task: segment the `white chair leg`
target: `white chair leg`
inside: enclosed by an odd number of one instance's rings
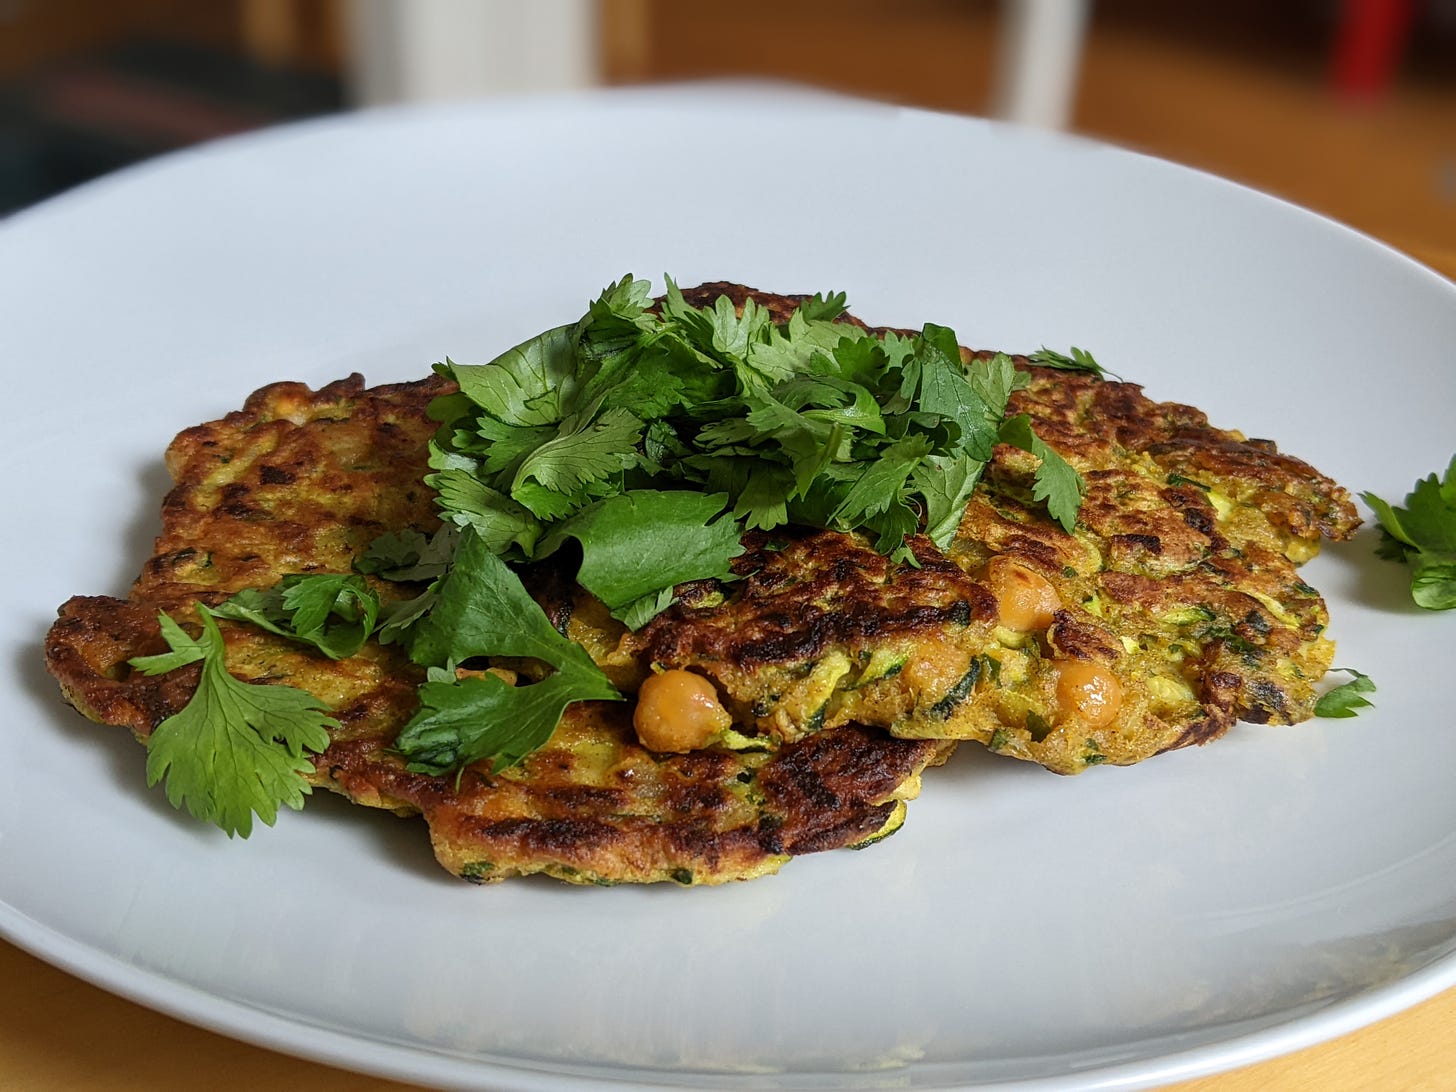
[[[1092,0],[1003,0],[1001,33],[997,58],[996,86],[993,112],[1000,118],[1022,124],[1053,129],[1065,128],[1072,119],[1082,52]]]
[[[589,0],[347,0],[346,14],[353,99],[360,105],[467,98],[506,92],[566,89],[588,86],[597,81],[596,4]]]

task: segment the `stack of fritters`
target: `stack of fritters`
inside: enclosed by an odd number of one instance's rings
[[[516,768],[492,775],[486,762],[445,778],[410,773],[390,746],[415,706],[422,672],[395,648],[369,643],[358,656],[337,662],[245,624],[223,623],[230,672],[247,681],[296,685],[328,704],[339,723],[312,779],[362,804],[425,815],[438,859],[452,872],[479,882],[539,871],[570,881],[711,883],[769,873],[794,854],[869,842],[897,828],[922,772],[965,738],[1068,774],[1098,763],[1125,764],[1222,734],[1238,719],[1285,724],[1311,716],[1315,685],[1331,663],[1324,602],[1294,571],[1326,537],[1347,538],[1358,521],[1344,490],[1271,444],[1211,428],[1197,409],[1148,401],[1136,386],[1016,361],[1032,381],[1011,403],[1083,474],[1089,489],[1074,533],[1066,533],[1031,499],[1033,457],[999,448],[949,550],[913,539],[916,565],[892,563],[857,536],[789,527],[747,535],[736,582],[684,584],[673,607],[631,634],[559,570],[539,569],[527,578],[555,625],[579,641],[628,695],[651,670],[680,667],[709,677],[747,742],[670,756],[642,748],[631,726],[632,703],[575,703],[548,745]],[[226,419],[183,431],[167,451],[176,485],[163,504],[163,535],[127,600],[80,596],[66,603],[46,642],[47,663],[69,701],[90,719],[131,729],[140,740],[191,697],[196,667],[148,677],[127,667],[129,658],[161,651],[159,609],[191,625],[196,601],[214,605],[244,587],[270,587],[288,573],[345,572],[381,533],[437,526],[432,494],[425,486],[429,400],[453,388],[440,378],[367,390],[357,375],[314,392],[294,382],[266,386]],[[1055,596],[1038,619],[1011,617],[999,580],[1008,570]],[[1111,679],[1119,699],[1093,716],[1066,699],[1072,669]],[[686,294],[692,303],[753,296],[784,318],[799,299],[710,284]]]

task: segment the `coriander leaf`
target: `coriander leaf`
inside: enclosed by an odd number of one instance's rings
[[[805,495],[814,479],[830,461],[840,457],[845,434],[843,427],[833,422],[817,421],[784,405],[767,393],[749,398],[750,409],[745,422],[766,439],[774,442],[782,449],[794,470],[797,494]]]
[[[711,345],[713,324],[709,314],[687,303],[679,287],[671,277],[665,276],[665,292],[661,307],[663,317],[678,327],[688,341],[703,345]]]
[[[950,456],[930,456],[913,472],[912,479],[919,494],[925,501],[925,534],[941,549],[947,549],[957,532],[974,489],[987,464],[964,454]]]
[[[1404,528],[1400,518],[1402,510],[1395,507],[1373,493],[1363,492],[1359,495],[1374,511],[1383,532],[1400,544],[1419,550],[1420,546]],[[1391,559],[1404,560],[1404,554],[1392,554]]]
[[[505,352],[485,365],[460,365],[448,360],[440,369],[458,383],[461,393],[501,423],[514,426],[553,425],[564,417],[576,375],[574,326],[564,326],[548,330]]]
[[[627,604],[613,613],[629,630],[636,631],[667,609],[674,601],[674,587],[664,587],[654,594],[649,594]]]
[[[453,555],[458,539],[458,532],[454,527],[447,525],[439,527],[431,537],[412,529],[381,535],[373,541],[364,555],[355,562],[355,569],[362,573],[376,575],[383,579],[396,582],[431,581],[443,575]]]
[[[452,569],[436,586],[434,607],[406,633],[411,659],[431,668],[430,681],[421,688],[422,708],[403,729],[395,745],[414,770],[438,774],[456,765],[492,757],[496,768],[512,764],[549,739],[568,703],[585,700],[620,700],[620,695],[582,647],[559,633],[513,572],[472,531],[463,531]],[[556,670],[540,682],[510,688],[500,680],[465,686],[441,666],[487,656],[527,657],[545,662]]]
[[[602,360],[620,355],[638,343],[643,332],[652,328],[656,319],[649,313],[652,304],[650,282],[634,279],[630,274],[610,285],[589,305],[588,312],[575,327],[574,334],[580,355],[589,360]]]
[[[249,588],[239,591],[214,609],[215,616],[235,621],[247,622],[280,636],[290,637],[292,633],[286,626],[288,615],[283,606],[281,589],[276,586],[268,589]]]
[[[688,388],[698,378],[695,374],[696,358],[684,353],[674,352],[671,345],[652,342],[645,337],[640,344],[603,362],[582,389],[581,400],[586,405],[598,405],[602,412],[624,408],[643,420],[659,419],[694,397]]]
[[[1347,718],[1355,716],[1361,708],[1373,707],[1373,703],[1363,696],[1377,690],[1374,682],[1366,675],[1353,669],[1332,668],[1331,670],[1341,672],[1353,676],[1351,680],[1327,692],[1317,702],[1314,709],[1315,716],[1329,718]]]
[[[425,483],[437,491],[437,503],[444,517],[457,527],[469,527],[497,553],[505,553],[517,546],[528,554],[541,532],[541,524],[536,515],[504,493],[481,482],[471,472],[458,468],[451,468],[426,476]]]
[[[1411,595],[1417,605],[1428,610],[1456,609],[1456,457],[1454,455],[1443,476],[1430,475],[1418,481],[1406,498],[1404,507],[1397,507],[1368,491],[1360,494],[1376,515],[1383,534],[1376,555],[1391,560],[1407,562],[1411,565]]]
[[[567,517],[594,498],[610,492],[610,484],[598,482],[585,484],[576,495],[567,495],[545,487],[531,481],[524,481],[512,488],[512,497],[544,525]]]
[[[1109,373],[1094,358],[1091,353],[1074,346],[1070,349],[1070,356],[1044,347],[1032,354],[1027,358],[1034,364],[1055,369],[1089,373],[1104,379]]]
[[[345,658],[356,654],[372,631],[380,609],[379,597],[358,574],[305,574],[286,576],[280,584],[283,607],[291,615],[291,624],[299,638],[309,640],[332,658]]]
[[[558,435],[558,426],[537,426],[525,427],[505,425],[487,416],[483,415],[473,420],[471,430],[458,430],[451,434],[450,446],[456,452],[477,456],[478,465],[488,475],[514,474],[522,462],[538,448]]]
[[[1029,378],[1016,368],[1011,358],[1003,353],[996,353],[990,359],[973,361],[966,368],[968,382],[996,417],[1004,416],[1011,394],[1028,386]]]
[[[1418,606],[1428,610],[1444,610],[1456,607],[1456,556],[1441,558],[1422,551],[1414,563],[1411,585],[1412,598]]]
[[[492,759],[492,773],[514,765],[549,741],[569,703],[579,699],[574,681],[560,673],[526,686],[513,686],[489,672],[450,680],[447,673],[436,670],[420,688],[421,706],[401,730],[395,747],[408,758],[407,768],[413,772],[440,775],[485,759]]]
[[[412,632],[409,651],[414,662],[426,666],[460,663],[474,656],[534,657],[560,669],[567,667],[579,668],[582,678],[596,683],[592,697],[616,697],[616,693],[582,648],[558,632],[522,584],[519,577],[469,528],[462,532],[453,567],[438,585],[436,605]]]
[[[748,464],[747,476],[741,488],[737,490],[737,498],[733,510],[734,517],[742,521],[746,529],[771,529],[787,522],[787,502],[795,487],[792,471],[788,468],[755,461]]]
[[[349,658],[357,654],[374,631],[381,607],[378,595],[360,576],[353,574],[293,574],[285,577],[271,589],[244,589],[213,609],[214,616],[253,624],[269,632],[312,646],[334,660]]]
[[[908,398],[918,384],[919,380],[918,370],[912,367],[915,359],[915,347],[916,339],[912,336],[907,336],[894,331],[888,331],[878,339],[885,354],[888,368],[891,373],[904,373],[904,379],[909,381],[909,387],[902,386],[902,391]]]
[[[566,423],[556,437],[540,445],[522,461],[514,476],[510,494],[535,512],[537,508],[528,502],[520,487],[532,480],[542,488],[568,498],[579,497],[584,486],[633,467],[641,460],[636,447],[642,436],[643,423],[626,409],[611,409],[595,420],[577,420]]]
[[[917,564],[914,555],[906,541],[907,537],[915,533],[919,524],[919,517],[915,510],[902,500],[896,499],[882,511],[872,514],[865,519],[862,527],[875,534],[875,550],[887,555],[897,563]]]
[[[701,450],[749,448],[751,444],[761,441],[765,436],[761,426],[766,418],[760,418],[758,425],[742,417],[731,417],[705,425],[693,439],[694,445]],[[792,428],[802,427],[802,422],[784,415],[781,419],[789,423]]]
[[[793,313],[786,326],[768,326],[765,340],[755,343],[751,348],[754,366],[766,374],[777,373],[787,377],[808,372],[831,375],[842,372],[833,357],[844,344],[862,342],[873,344],[877,340],[859,327],[849,324],[809,318],[800,310]]]
[[[192,638],[167,613],[161,612],[158,618],[160,629],[171,651],[165,653],[134,657],[128,661],[129,665],[147,675],[161,674],[204,659],[211,649],[206,628],[198,638]]]
[[[227,672],[223,638],[207,606],[197,605],[203,628],[198,638],[190,638],[163,612],[158,621],[173,654],[133,658],[132,666],[154,675],[200,659],[202,666],[196,691],[185,707],[156,726],[147,739],[147,780],[150,787],[164,780],[167,799],[175,807],[185,807],[193,816],[216,824],[229,835],[250,836],[253,815],[273,826],[280,803],[297,810],[311,790],[306,778],[315,768],[304,752],[322,752],[330,743],[329,730],[339,724],[326,715],[326,707],[309,693],[291,687],[241,682]]]
[[[1402,564],[1407,563],[1406,546],[1383,526],[1378,529],[1380,537],[1374,551],[1377,557]]]
[[[735,363],[742,362],[747,363],[750,348],[765,332],[771,321],[768,311],[751,298],[746,299],[740,312],[727,296],[720,295],[715,301],[710,313],[712,328],[712,347]],[[761,377],[768,379],[786,378],[791,372],[785,371],[780,374],[769,374]]]
[[[791,388],[789,384],[782,384],[775,392],[777,396],[792,403],[793,395],[812,396],[817,402],[816,408],[804,410],[805,418],[846,425],[880,435],[886,432],[883,414],[871,391],[859,384],[830,378],[806,379],[796,381],[798,389]]]
[[[1405,507],[1400,510],[1400,525],[1405,536],[1402,540],[1416,546],[1425,553],[1456,554],[1456,497],[1448,496],[1449,492],[1456,491],[1456,457],[1446,471],[1444,482],[1432,474],[1418,481],[1405,501]]]
[[[1085,481],[1076,469],[1051,447],[1043,444],[1036,453],[1042,461],[1036,472],[1032,497],[1046,504],[1049,515],[1061,525],[1064,531],[1072,533],[1086,488]]]
[[[959,428],[961,450],[978,459],[989,460],[997,437],[997,428],[1003,411],[989,405],[973,386],[961,364],[953,332],[927,323],[925,340],[917,347],[916,356],[920,366],[918,409],[940,415],[954,422]]]
[[[408,644],[410,628],[432,610],[438,599],[438,578],[420,595],[408,600],[393,601],[385,605],[381,612],[381,621],[377,632],[380,645]]]
[[[1080,474],[1055,451],[1033,433],[1028,415],[1021,414],[1003,421],[998,435],[1002,442],[1026,451],[1040,459],[1033,487],[1033,499],[1045,502],[1050,515],[1070,534],[1075,525],[1076,517],[1086,485]]]
[[[654,468],[660,472],[665,465],[675,462],[688,454],[690,450],[669,423],[659,419],[650,422],[644,432],[643,449],[645,460],[644,468],[650,471]]]
[[[715,541],[705,520],[683,538],[675,555],[697,558],[708,570],[692,573],[683,566],[629,582],[594,570],[592,539],[604,529],[584,520],[577,535],[557,532],[583,511],[634,491],[723,493],[734,520],[754,529],[794,522],[864,531],[898,557],[921,515],[940,542],[952,538],[971,488],[999,441],[1009,396],[1028,381],[1004,354],[966,364],[953,330],[928,323],[918,335],[874,334],[852,322],[837,322],[846,301],[839,293],[806,299],[780,324],[761,303],[718,296],[705,306],[691,305],[670,277],[661,304],[652,304],[646,284],[627,277],[608,287],[574,326],[548,332],[477,370],[447,365],[466,393],[431,405],[441,424],[429,458],[446,520],[476,533],[498,554],[513,561],[545,556],[567,536],[583,541],[583,580],[619,589],[609,609],[635,626],[669,602],[670,583],[723,573],[728,525]],[[1081,500],[1080,477],[1024,425],[1007,433],[1035,447],[1039,465],[1033,492],[1068,527]],[[384,626],[387,636],[416,633],[448,595],[437,587],[435,603],[391,609]],[[619,571],[658,555],[646,550],[613,563]]]
[[[884,344],[880,339],[872,337],[842,338],[834,346],[832,352],[833,372],[841,380],[854,383],[866,388],[875,389],[883,378],[895,372]]]
[[[877,458],[862,470],[831,515],[831,523],[849,529],[868,523],[871,517],[883,513],[897,502],[906,480],[932,449],[931,440],[921,435],[911,435],[880,450]]]
[[[613,615],[635,629],[668,605],[672,587],[687,580],[730,577],[730,560],[742,553],[741,530],[731,516],[723,515],[728,496],[687,491],[632,490],[597,502],[556,526],[542,542],[538,558],[553,552],[569,536],[582,544],[582,561],[576,580],[608,607]]]
[[[834,320],[844,313],[848,299],[844,291],[826,295],[819,293],[802,301],[795,312],[795,316],[801,316],[805,320],[826,322]]]

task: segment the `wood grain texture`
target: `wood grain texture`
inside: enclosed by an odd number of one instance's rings
[[[0,1088],[33,1092],[86,1089],[90,1092],[196,1092],[202,1073],[211,1092],[264,1088],[306,1088],[313,1092],[408,1092],[419,1087],[362,1075],[283,1055],[203,1030],[121,999],[52,967],[13,946],[0,941]],[[1366,1092],[1370,1089],[1449,1089],[1456,1078],[1456,1049],[1449,1032],[1456,1024],[1455,988],[1390,1019],[1328,1043],[1244,1069],[1169,1086],[1169,1092],[1265,1092],[1269,1089],[1317,1089],[1321,1092]]]
[[[355,1074],[252,1046],[176,1020],[111,994],[55,968],[8,943],[0,942],[0,1088],[33,1092],[74,1089],[103,1092],[193,1092],[203,1083],[214,1092],[264,1088],[306,1088],[316,1092],[407,1092],[412,1086]]]

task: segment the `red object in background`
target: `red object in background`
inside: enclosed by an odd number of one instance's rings
[[[1332,77],[1337,91],[1350,97],[1368,99],[1377,97],[1389,87],[1407,45],[1414,15],[1414,0],[1344,0],[1334,45]]]

